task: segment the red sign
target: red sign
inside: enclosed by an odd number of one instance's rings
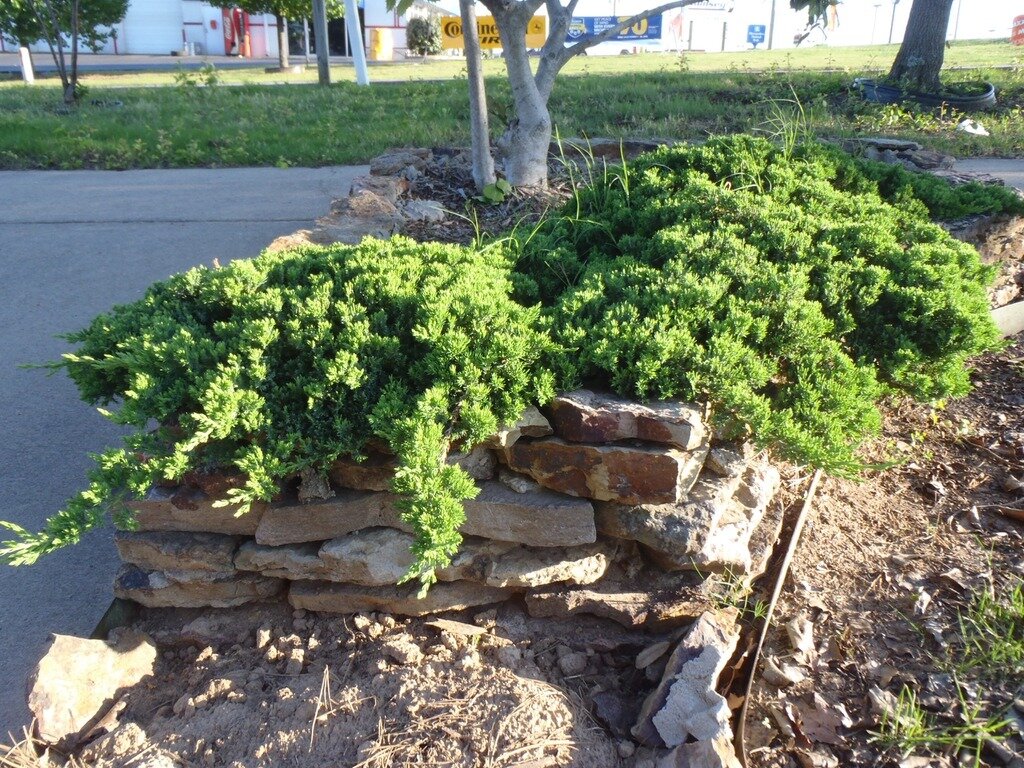
[[[1017,45],[1024,45],[1024,15],[1016,17],[1013,22],[1011,41]]]

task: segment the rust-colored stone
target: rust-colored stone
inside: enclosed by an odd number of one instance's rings
[[[507,463],[511,469],[531,476],[541,485],[556,491],[580,497],[630,504],[674,503],[683,498],[696,481],[706,453],[706,448],[691,452],[668,448],[652,448],[621,445],[592,445],[569,443],[556,438],[529,441],[520,441],[506,450]]]
[[[398,465],[397,457],[371,451],[363,461],[357,461],[350,457],[340,457],[330,466],[329,473],[331,481],[342,488],[371,491],[388,491]]]
[[[659,401],[643,404],[611,395],[595,393],[589,390],[578,390],[555,397],[550,406],[553,427],[557,436],[570,441],[588,443],[604,443],[622,440],[641,440],[674,446],[686,450],[698,449],[706,442],[706,432],[703,422],[701,408],[696,405],[679,401]]]

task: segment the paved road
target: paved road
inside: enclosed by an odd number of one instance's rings
[[[278,58],[240,58],[236,56],[192,56],[184,57],[165,55],[148,55],[126,54],[121,55],[80,53],[79,70],[83,73],[150,72],[189,70],[198,70],[206,64],[212,64],[219,70],[246,69],[277,66]],[[8,52],[0,52],[0,74],[21,75],[19,54],[8,47]],[[51,74],[56,72],[56,66],[48,53],[34,52],[33,65],[37,74]],[[352,65],[352,57],[331,56],[330,61],[333,66]],[[395,62],[367,62],[372,68],[385,68],[403,60],[398,58]],[[304,64],[306,59],[301,55],[292,55],[291,64]],[[311,57],[309,66],[316,70],[316,59]]]
[[[346,192],[353,177],[365,168],[128,171],[124,172],[0,172],[0,498],[0,517],[34,529],[81,485],[90,463],[86,454],[117,442],[119,430],[79,401],[71,383],[63,376],[18,368],[19,364],[57,359],[69,346],[54,335],[79,328],[111,305],[137,299],[150,283],[191,266],[255,255],[274,238],[305,226],[327,210],[330,199]],[[0,736],[27,723],[23,682],[51,632],[89,635],[111,600],[110,584],[116,565],[110,529],[92,534],[84,544],[46,558],[32,568],[0,568]]]

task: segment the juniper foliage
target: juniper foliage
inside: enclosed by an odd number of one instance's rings
[[[1000,201],[881,172],[819,145],[776,146],[765,140],[740,136],[658,151],[599,177],[530,232],[468,248],[395,238],[352,246],[308,247],[211,269],[195,269],[153,286],[140,301],[113,309],[68,338],[78,348],[55,365],[71,376],[83,397],[115,421],[135,428],[121,447],[99,455],[88,486],[37,533],[3,522],[15,535],[0,547],[0,558],[19,565],[79,539],[112,508],[122,528],[133,522],[119,500],[144,494],[150,484],[207,468],[235,467],[246,479],[222,501],[244,513],[254,501],[271,499],[283,481],[306,469],[324,471],[340,455],[364,456],[370,436],[389,442],[400,461],[392,488],[401,495],[401,514],[414,530],[416,562],[408,576],[428,585],[459,547],[464,501],[476,492],[468,475],[445,461],[452,445],[473,445],[519,417],[529,403],[547,403],[556,391],[587,383],[641,398],[679,398],[709,401],[722,427],[791,458],[844,474],[856,471],[855,448],[880,422],[876,402],[889,391],[927,399],[962,394],[968,389],[967,359],[997,344],[984,289],[991,276],[971,247],[957,242],[929,220],[929,209],[998,206]]]

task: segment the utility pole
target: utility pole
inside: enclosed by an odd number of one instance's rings
[[[771,50],[773,46],[773,36],[775,23],[776,7],[776,0],[772,0],[771,6],[769,27],[768,27],[767,50]]]
[[[957,6],[957,10],[954,24],[953,39],[955,41],[957,41],[960,12],[962,4],[962,0],[958,0]]]
[[[888,42],[890,44],[892,44],[893,39],[894,23],[896,7],[901,0],[892,0],[892,10],[890,26]]]
[[[329,63],[329,48],[325,0],[312,0],[314,31],[316,42],[316,51],[318,71],[318,80],[320,85],[330,85],[331,81]]]
[[[362,32],[360,26],[356,0],[345,0],[345,21],[347,29],[350,49],[355,65],[357,84],[362,85],[369,85],[369,81]]]

